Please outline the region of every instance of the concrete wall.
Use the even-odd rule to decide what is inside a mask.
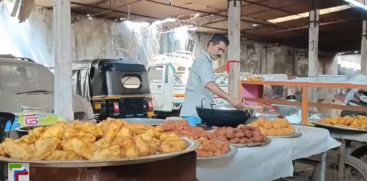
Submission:
[[[123,56],[129,58],[134,59],[141,63],[146,64],[151,56],[157,54],[159,50],[159,41],[154,28],[150,27],[148,23],[115,22],[108,20],[94,18],[92,21],[83,16],[77,15],[72,15],[72,45],[72,59],[77,60],[101,58],[118,58]],[[16,18],[10,17],[11,10],[7,7],[5,2],[0,2],[0,41],[2,42],[0,48],[0,54],[12,54],[16,56],[31,58],[38,62],[50,67],[54,66],[53,58],[52,27],[52,10],[41,8],[37,8],[32,11],[31,16],[25,23],[19,24]]]
[[[116,22],[96,18],[90,20],[84,16],[76,15],[72,15],[72,22],[72,56],[73,60],[77,60],[101,58],[117,58],[122,56],[137,60],[141,63],[146,64],[155,55],[161,53],[169,53],[178,50],[188,50],[198,53],[206,48],[207,43],[212,34],[199,33],[195,33],[183,31],[160,32],[158,27],[146,23]],[[6,8],[5,3],[0,3],[0,40],[8,46],[0,46],[0,53],[10,53],[20,56],[32,58],[37,61],[51,67],[54,65],[52,55],[52,11],[47,9],[37,8],[32,12],[30,19],[20,25],[16,19],[9,16],[10,11]],[[243,39],[241,42],[241,71],[255,73],[280,73],[291,74],[297,76],[306,76],[308,67],[307,56],[307,50],[267,43],[259,42]],[[320,73],[334,72],[330,70],[332,57],[324,60],[320,58]],[[214,63],[216,67],[225,65],[226,55]]]

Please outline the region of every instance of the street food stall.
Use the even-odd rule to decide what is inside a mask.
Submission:
[[[343,118],[331,118],[313,123],[319,127],[310,126],[307,118],[300,124],[291,124],[287,119],[277,118],[255,117],[255,110],[251,107],[247,107],[243,110],[220,109],[226,112],[236,111],[245,118],[242,122],[218,125],[216,121],[211,121],[210,117],[203,120],[206,126],[200,127],[191,127],[183,118],[151,119],[143,118],[119,119],[108,119],[98,123],[80,121],[62,122],[32,129],[29,133],[18,139],[5,138],[0,146],[0,159],[7,163],[19,163],[29,165],[30,179],[35,180],[41,180],[47,178],[74,180],[92,180],[125,179],[129,178],[141,180],[211,180],[242,180],[247,177],[256,180],[273,180],[293,175],[294,168],[293,161],[322,153],[320,165],[315,170],[314,180],[323,180],[327,178],[334,178],[330,174],[330,160],[334,157],[335,151],[326,155],[327,151],[342,146],[341,153],[345,154],[345,140],[352,140],[363,141],[367,127],[366,118],[354,117],[350,118],[358,122],[359,127],[355,127],[357,123],[349,123],[355,128],[340,128],[343,122],[347,127],[347,121],[339,121]],[[242,81],[244,85],[249,84],[254,85],[281,84],[278,82],[255,81]],[[301,106],[304,111],[304,105],[321,106],[315,103],[308,103],[307,99],[302,99],[303,103],[291,102],[291,105]],[[309,83],[292,83],[291,86],[301,86],[304,91],[315,84]],[[244,97],[244,99],[264,103],[270,100]],[[329,83],[317,85],[328,87],[341,86]],[[219,108],[214,106],[207,110],[209,114]],[[274,99],[270,101],[279,104],[288,102]],[[343,162],[350,163],[351,158],[347,155]],[[331,127],[339,128],[339,132],[333,131]],[[333,138],[341,139],[342,144]],[[335,107],[350,108],[339,105]],[[335,108],[328,103],[327,107]],[[351,85],[356,88],[361,85]],[[365,172],[361,170],[362,177]],[[350,132],[342,132],[348,129]]]

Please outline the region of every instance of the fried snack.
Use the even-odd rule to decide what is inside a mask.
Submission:
[[[131,124],[121,120],[109,119],[98,124],[83,122],[65,122],[56,124],[49,127],[41,128],[36,128],[30,131],[28,135],[24,136],[18,140],[8,139],[0,144],[0,156],[4,156],[16,159],[25,160],[116,160],[126,158],[133,158],[155,154],[169,153],[183,150],[187,148],[188,143],[176,134],[172,133],[163,133],[162,129],[141,124]]]
[[[121,121],[113,121],[110,119],[108,119],[105,123],[103,122],[99,124],[103,125],[101,127],[101,129],[103,133],[103,138],[108,139],[106,140],[112,141],[118,133],[123,125],[125,124],[127,124]]]
[[[90,159],[92,158],[93,148],[91,143],[84,142],[84,141],[77,138],[70,138],[72,139],[64,140],[61,144],[62,148],[67,151],[71,151],[75,153],[79,156],[83,157],[85,159]]]
[[[227,127],[222,127],[215,129],[214,134],[215,136],[220,138],[220,141],[232,143],[230,144],[240,144],[257,143],[261,143],[265,141],[266,137],[262,134],[258,128],[247,126],[240,124],[237,128]]]
[[[27,143],[27,144],[31,144],[35,142],[36,140],[40,138],[40,137],[44,132],[47,129],[44,127],[37,127],[39,128],[35,128],[29,131],[29,134],[26,135],[21,138],[20,140]]]
[[[61,138],[64,132],[66,127],[66,123],[61,122],[57,124],[51,126],[46,129],[45,130],[41,136],[40,138],[42,139],[43,138],[48,138],[52,137]]]
[[[51,153],[51,154],[44,158],[44,160],[58,160],[62,161],[71,160],[80,160],[83,158],[81,157],[80,157],[75,153],[71,151],[57,150],[56,150]]]
[[[73,127],[74,129],[79,130],[86,133],[90,134],[97,138],[99,138],[103,136],[103,132],[101,128],[102,127],[95,126],[95,124],[88,122],[78,122],[73,125]]]
[[[34,145],[34,155],[35,159],[40,160],[41,160],[45,158],[57,149],[60,143],[60,139],[59,139],[56,137],[48,137],[50,138],[45,138],[37,140]]]
[[[247,75],[246,78],[248,81],[264,81],[264,79],[261,75],[257,75],[251,74],[253,75]]]
[[[92,143],[96,141],[97,137],[92,134],[85,132],[82,131],[82,130],[74,128],[75,127],[67,127],[63,135],[63,139],[69,139],[74,137],[80,139],[85,142],[88,143]]]
[[[262,119],[260,119],[250,124],[249,125],[249,126],[259,128],[260,132],[264,135],[269,136],[286,136],[294,134],[295,131],[291,124],[285,119],[276,119],[273,121]]]
[[[121,158],[121,149],[119,145],[113,145],[113,146],[105,148],[95,150],[92,155],[90,159],[93,160],[117,160]]]
[[[348,116],[333,118],[326,118],[320,121],[320,123],[328,125],[343,127],[351,128],[356,129],[362,129],[367,130],[367,116],[357,115],[359,116]]]
[[[201,157],[205,157],[218,156],[226,154],[230,149],[229,144],[224,143],[213,140],[203,140],[198,142],[200,142],[200,145],[196,151],[198,156]]]
[[[33,147],[25,142],[19,140],[15,140],[8,138],[2,143],[2,145],[4,149],[5,155],[7,155],[12,158],[22,160],[31,160],[33,155]]]

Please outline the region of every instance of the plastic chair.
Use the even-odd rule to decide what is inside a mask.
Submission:
[[[0,140],[2,143],[5,139],[5,138],[9,137],[10,133],[10,130],[6,135],[6,131],[5,130],[7,122],[11,121],[10,122],[10,128],[11,128],[15,120],[15,115],[11,113],[5,112],[0,112]],[[7,164],[4,162],[0,162],[0,180],[5,180],[5,168],[8,168],[4,166]]]

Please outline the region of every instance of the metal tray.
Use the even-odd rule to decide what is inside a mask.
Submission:
[[[296,138],[301,136],[302,134],[302,132],[297,131],[295,132],[294,133],[290,135],[278,136],[269,136],[267,137],[274,138]]]
[[[367,130],[352,128],[344,127],[329,125],[320,123],[318,122],[312,121],[310,122],[316,125],[316,126],[325,128],[330,129],[334,129],[347,131],[356,132],[361,132],[366,133],[367,131]]]
[[[128,159],[114,160],[103,160],[99,161],[93,160],[86,160],[64,161],[31,161],[19,160],[1,156],[0,159],[2,161],[14,163],[29,163],[33,167],[53,167],[64,168],[62,167],[70,168],[93,167],[115,166],[124,165],[129,165],[145,163],[163,160],[171,158],[187,153],[191,152],[196,150],[199,145],[198,142],[187,138],[183,138],[188,142],[189,146],[184,150],[178,152],[162,154],[152,155],[135,158]]]
[[[238,148],[246,147],[250,147],[263,146],[268,144],[272,141],[271,140],[268,136],[267,138],[264,142],[256,143],[240,144],[230,144]]]
[[[218,156],[206,157],[197,157],[197,160],[209,160],[218,159],[230,157],[234,156],[238,151],[236,147],[232,145],[230,145],[230,149],[226,154]]]
[[[154,126],[159,125],[161,125],[167,122],[163,119],[147,118],[121,118],[124,120],[130,123],[142,124]]]

